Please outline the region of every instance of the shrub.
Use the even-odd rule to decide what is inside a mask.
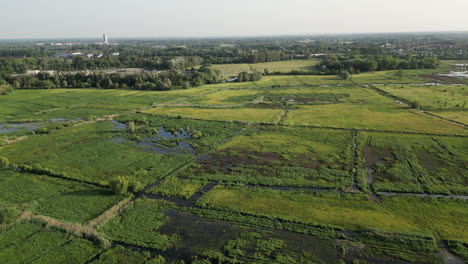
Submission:
[[[142,183],[138,181],[134,181],[130,183],[128,189],[131,192],[136,193],[142,190],[143,190],[144,187]]]
[[[0,168],[8,168],[8,167],[10,164],[9,160],[5,157],[0,157]]]
[[[129,186],[128,180],[123,177],[120,176],[110,182],[110,187],[113,192],[118,194],[122,194],[127,192],[128,190],[128,184]]]
[[[200,131],[195,131],[192,135],[192,139],[200,139],[203,135],[204,134]]]
[[[19,215],[20,213],[20,211],[15,208],[11,207],[8,207],[4,208],[0,208],[0,224],[8,224],[14,222]]]
[[[50,130],[49,132],[48,128],[44,127],[43,128],[39,128],[34,130],[35,134],[49,134]]]
[[[128,124],[127,130],[128,128],[128,133],[134,134],[136,131],[136,127],[135,122],[131,121]]]

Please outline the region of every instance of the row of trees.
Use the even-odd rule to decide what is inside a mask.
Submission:
[[[16,89],[38,89],[61,88],[120,88],[130,88],[142,90],[169,90],[173,88],[187,88],[220,82],[221,76],[219,71],[208,67],[203,67],[198,70],[184,71],[171,71],[155,73],[148,72],[144,73],[125,74],[115,73],[110,74],[102,73],[96,73],[56,74],[40,73],[35,76],[24,75],[8,76],[5,80]]]
[[[340,72],[347,71],[352,74],[363,72],[403,69],[433,69],[438,67],[439,63],[438,59],[435,57],[424,57],[420,59],[413,57],[407,59],[399,58],[392,56],[330,56],[323,59],[319,65],[321,71],[330,74],[339,74]]]
[[[238,74],[237,81],[238,82],[244,82],[257,81],[261,80],[262,76],[263,75],[259,72],[255,71],[252,73],[242,72]]]
[[[165,70],[181,70],[203,64],[203,58],[196,56],[163,57],[153,56],[144,57],[134,55],[124,56],[104,56],[100,58],[89,59],[82,56],[75,56],[70,59],[66,58],[46,57],[14,58],[4,58],[0,57],[0,71],[8,74],[15,73],[19,74],[24,73],[28,70],[46,70],[67,71],[92,70],[118,68],[139,68]]]

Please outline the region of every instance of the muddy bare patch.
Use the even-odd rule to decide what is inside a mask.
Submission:
[[[216,172],[220,170],[227,170],[232,167],[235,167],[241,165],[265,165],[273,161],[281,161],[281,156],[276,153],[260,153],[250,152],[246,150],[242,149],[227,149],[223,151],[217,151],[200,159],[199,164],[203,165],[203,169],[207,172]]]
[[[435,171],[439,168],[443,166],[444,164],[440,159],[433,154],[428,152],[424,150],[421,150],[416,153],[418,159],[421,166],[425,169],[429,171]]]
[[[391,160],[393,159],[393,155],[391,150],[387,149],[370,146],[366,146],[363,152],[365,160],[366,170],[366,175],[367,184],[370,185],[374,183],[374,181],[378,181],[382,179],[393,180],[391,176],[383,171],[381,167],[389,167],[391,164]]]
[[[265,165],[284,166],[293,166],[311,169],[317,169],[324,163],[313,159],[309,156],[304,156],[292,157],[270,152],[251,152],[244,149],[236,148],[238,149],[227,149],[223,151],[217,151],[200,159],[199,164],[203,165],[203,170],[206,172],[216,172],[223,169],[225,171],[232,167],[245,166],[260,166]]]
[[[393,159],[393,155],[391,150],[376,147],[370,146],[366,146],[364,150],[364,154],[365,162],[367,168],[371,168],[380,163],[386,166],[390,165],[390,160]]]
[[[439,83],[462,83],[466,82],[464,80],[453,76],[441,75],[422,75],[420,76],[430,80],[432,81],[430,82]]]

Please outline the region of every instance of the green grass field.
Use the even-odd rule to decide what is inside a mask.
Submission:
[[[449,119],[464,123],[468,123],[468,118],[466,102],[468,95],[468,86],[439,85],[437,86],[396,85],[398,86],[390,85],[382,86],[377,86],[377,87],[391,94],[399,97],[411,102],[418,103],[422,109]]]
[[[110,122],[96,122],[88,124],[61,130],[49,135],[36,135],[15,144],[1,147],[1,154],[17,164],[38,165],[56,172],[65,173],[66,177],[106,184],[117,176],[121,176],[147,184],[164,175],[190,159],[193,155],[185,154],[176,155],[174,154],[166,155],[141,151],[137,147],[130,144],[117,144],[110,140],[117,135],[111,128]]]
[[[173,236],[163,235],[155,231],[158,229],[168,221],[168,217],[162,213],[169,208],[167,204],[156,201],[142,199],[137,200],[121,214],[104,225],[100,230],[105,236],[113,240],[122,242],[133,245],[163,250],[167,249],[177,241],[177,237]]]
[[[180,173],[184,177],[207,180],[220,181],[265,185],[321,187],[330,188],[346,188],[351,187],[353,179],[351,174],[352,166],[351,133],[338,131],[326,131],[303,128],[295,128],[277,127],[267,128],[253,127],[210,153],[195,165]]]
[[[468,195],[468,135],[466,127],[449,120],[468,123],[465,103],[468,97],[466,80],[439,76],[455,69],[454,61],[444,61],[437,70],[405,70],[401,80],[391,71],[354,74],[349,81],[334,75],[269,75],[256,82],[218,83],[195,88],[165,91],[152,91],[121,89],[76,89],[16,90],[0,98],[0,263],[134,263],[149,264],[178,263],[176,257],[188,263],[401,263],[441,263],[439,254],[446,254],[445,247],[468,260],[468,204],[462,195]],[[291,60],[254,64],[234,64],[212,65],[227,77],[254,70],[286,73],[292,71],[314,71],[318,60]],[[116,180],[122,177],[130,183],[126,194]],[[411,108],[385,94],[386,92],[415,105]],[[435,82],[440,85],[423,85]]]
[[[288,115],[285,123],[289,125],[305,125],[340,128],[363,129],[368,129],[386,131],[398,131],[441,134],[455,134],[466,135],[466,129],[452,123],[433,117],[424,114],[417,111],[406,108],[389,99],[381,98],[376,98],[375,100],[359,103],[349,103],[326,105],[313,105],[299,106],[299,109],[291,111]]]
[[[428,137],[417,135],[398,135],[371,133],[364,133],[360,142],[366,142],[362,149],[366,167],[372,169],[373,186],[376,190],[387,191],[421,192],[440,193],[459,193],[464,194],[468,193],[466,183],[468,180],[464,167],[468,161],[465,156],[455,154],[458,149],[463,149],[468,144],[468,140],[464,138],[457,139],[459,145],[449,145],[444,142],[445,138]]]
[[[151,91],[145,91],[90,89],[62,89],[40,90],[16,90],[7,97],[0,97],[0,122],[15,120],[30,119],[48,120],[54,118],[76,119],[78,118],[85,119],[91,116],[98,116],[115,114],[143,107],[147,107],[156,103],[161,103],[185,97],[189,97],[209,91],[212,88],[194,88],[186,90],[177,90],[165,92]]]
[[[6,229],[0,229],[0,259],[5,263],[33,263],[37,264],[58,263],[72,263],[80,264],[85,263],[90,260],[96,255],[102,251],[100,247],[94,244],[90,241],[73,236],[62,231],[44,227],[41,223],[35,222],[20,222]]]
[[[9,171],[0,170],[0,203],[6,206],[16,206],[22,209],[31,211],[35,213],[52,217],[66,222],[79,223],[84,223],[98,216],[106,210],[125,197],[125,195],[116,195],[105,189],[85,184],[80,184],[50,177],[24,173],[16,173]]]
[[[169,177],[164,179],[160,184],[152,188],[147,191],[148,193],[161,195],[165,196],[178,197],[182,198],[187,199],[191,197],[205,185],[202,182],[194,180],[186,179],[179,179],[176,177]]]
[[[359,194],[317,193],[313,194],[302,192],[285,192],[263,189],[249,189],[237,187],[216,187],[205,195],[197,204],[203,207],[225,209],[262,215],[276,216],[291,220],[343,227],[349,229],[364,229],[368,228],[396,232],[421,231],[430,231],[440,235],[444,238],[464,241],[468,241],[468,232],[460,230],[456,227],[467,225],[467,202],[460,200],[456,200],[407,197],[385,197],[379,202],[372,202],[367,196]]]
[[[96,264],[124,263],[133,264],[162,264],[166,263],[164,259],[160,256],[153,258],[151,256],[151,252],[147,251],[140,252],[127,249],[121,246],[116,246],[116,247],[108,250],[99,256],[99,258],[91,263]]]
[[[314,59],[310,59],[308,60],[290,60],[270,62],[262,63],[248,64],[244,63],[240,64],[213,64],[212,68],[219,70],[224,77],[237,76],[241,72],[248,72],[257,71],[263,73],[266,68],[271,72],[280,72],[284,73],[294,71],[304,71],[308,72],[314,70],[314,66],[318,64],[318,60]]]
[[[146,113],[178,117],[179,116],[186,118],[190,118],[219,121],[228,121],[251,122],[278,123],[285,111],[281,109],[257,109],[253,108],[231,109],[220,109],[202,108],[180,107],[158,107],[143,111]]]

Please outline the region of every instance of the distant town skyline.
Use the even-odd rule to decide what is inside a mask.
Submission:
[[[1,4],[4,12],[0,18],[0,39],[59,38],[99,38],[104,32],[111,38],[175,38],[246,36],[307,35],[326,34],[449,31],[468,31],[468,22],[464,16],[468,7],[468,0],[354,0],[330,0],[326,1],[304,0],[274,1],[270,0],[240,0],[236,1],[216,0],[191,1],[187,0],[164,1],[158,0],[109,0],[93,1],[45,0],[41,1],[27,0],[11,0]]]

